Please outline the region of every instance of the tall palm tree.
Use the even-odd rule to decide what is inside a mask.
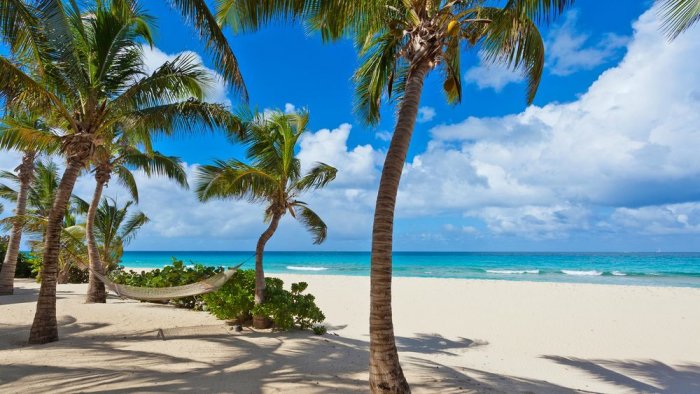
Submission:
[[[243,140],[247,147],[247,157],[252,163],[248,164],[238,160],[217,161],[212,165],[206,165],[198,168],[196,192],[201,201],[231,198],[266,204],[264,220],[270,224],[260,236],[256,246],[255,283],[255,305],[263,303],[265,298],[265,281],[263,267],[263,254],[266,243],[273,235],[281,218],[287,213],[301,222],[314,237],[314,244],[320,244],[325,240],[327,233],[326,223],[304,202],[297,199],[302,193],[324,187],[336,177],[336,169],[326,164],[318,163],[305,174],[302,174],[300,160],[294,156],[294,151],[301,136],[306,130],[308,122],[308,113],[286,114],[277,111],[267,114],[257,114],[245,123],[246,135]],[[254,316],[253,325],[258,328],[264,328],[270,324],[264,317]]]
[[[0,148],[23,149],[59,142],[66,165],[48,221],[43,256],[44,269],[36,312],[29,339],[29,343],[44,343],[58,340],[55,304],[56,276],[62,220],[78,175],[89,163],[96,148],[109,140],[110,131],[117,127],[124,129],[137,128],[146,131],[158,130],[168,134],[177,129],[194,129],[199,125],[237,130],[238,120],[222,105],[202,102],[204,92],[214,81],[192,56],[184,55],[164,64],[149,75],[145,75],[141,42],[151,43],[151,18],[133,1],[123,0],[101,1],[83,12],[74,1],[46,0],[35,5],[18,2],[22,12],[13,12],[13,18],[1,18],[0,33],[16,32],[16,26],[22,26],[21,33],[5,38],[13,49],[11,57],[0,56],[0,95],[10,104],[20,102],[32,112],[40,114],[50,126],[48,132],[33,129],[0,131]],[[19,66],[17,61],[32,58],[31,69]]]
[[[96,216],[104,188],[111,179],[112,174],[116,175],[119,182],[128,189],[134,202],[138,203],[138,190],[131,169],[140,169],[148,176],[155,175],[165,176],[174,180],[183,187],[188,188],[186,173],[179,158],[170,156],[166,156],[156,151],[149,151],[151,145],[150,140],[142,141],[133,137],[143,137],[140,135],[134,136],[127,132],[118,131],[114,137],[112,143],[103,145],[96,148],[93,159],[94,163],[95,187],[92,199],[87,213],[85,231],[90,268],[91,268],[86,303],[106,303],[106,294],[104,283],[95,276],[94,272],[104,275],[105,268],[98,249],[94,231]],[[146,152],[141,152],[137,147],[139,142],[145,142]],[[102,259],[108,259],[103,254]]]
[[[545,22],[565,9],[574,0],[506,0],[502,2],[479,0],[367,0],[258,2],[225,0],[219,5],[219,19],[237,31],[253,30],[263,23],[276,18],[303,18],[327,40],[353,35],[359,48],[361,63],[354,76],[356,87],[356,111],[370,124],[378,123],[382,100],[393,98],[399,107],[396,125],[383,167],[376,203],[372,237],[370,323],[370,387],[373,392],[399,393],[411,391],[400,366],[394,337],[391,304],[392,242],[394,213],[399,183],[416,119],[425,78],[432,70],[439,69],[444,78],[443,86],[448,102],[455,104],[462,100],[460,57],[463,48],[481,50],[490,62],[505,64],[514,70],[522,70],[528,81],[527,102],[534,100],[544,65],[544,45],[535,22]]]
[[[658,0],[661,4],[659,9],[662,19],[662,30],[666,33],[669,38],[674,39],[694,25],[700,20],[700,0]]]
[[[40,161],[35,165],[32,181],[28,188],[25,214],[21,217],[15,216],[3,219],[0,224],[14,226],[19,220],[22,224],[22,230],[28,237],[28,245],[34,253],[40,254],[43,248],[49,214],[60,182],[59,167],[51,161],[45,162]],[[74,229],[78,217],[86,213],[88,204],[77,196],[72,196],[69,206],[66,210],[62,224],[62,236],[59,256],[58,283],[65,283],[67,275],[76,254],[82,254],[85,248],[82,242],[83,234],[76,238]],[[19,176],[13,173],[5,171],[0,173],[0,178],[7,180],[13,187],[7,184],[0,184],[0,197],[12,201],[17,201],[19,192],[23,186]]]
[[[8,241],[7,250],[5,254],[2,267],[0,270],[0,295],[12,295],[14,291],[14,279],[21,241],[23,225],[23,219],[26,213],[26,206],[28,191],[33,178],[34,170],[34,163],[36,152],[32,150],[28,150],[23,153],[22,162],[16,169],[19,182],[19,188],[15,202],[16,206],[14,211],[16,219],[13,222]]]
[[[15,209],[14,219],[10,233],[7,250],[4,259],[3,267],[0,271],[0,295],[12,295],[14,290],[14,278],[24,222],[26,211],[28,193],[34,177],[35,159],[38,153],[33,146],[24,150],[21,164],[16,168],[18,185],[18,192],[14,195]],[[43,120],[28,112],[7,107],[5,116],[0,121],[0,129],[10,130],[15,129],[39,129],[46,131],[46,125]],[[52,144],[44,147],[44,153],[54,153],[58,148],[58,144]]]

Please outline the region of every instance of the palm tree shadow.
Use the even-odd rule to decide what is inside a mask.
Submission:
[[[689,363],[673,366],[654,360],[590,360],[578,358],[547,355],[542,357],[560,364],[580,369],[592,375],[597,379],[616,386],[642,393],[700,393],[700,364]]]
[[[396,337],[397,346],[400,352],[411,352],[427,354],[435,354],[456,355],[455,350],[472,348],[480,346],[486,346],[488,342],[480,340],[473,340],[461,337],[456,340],[452,340],[445,338],[438,334],[417,334],[413,337]]]
[[[168,334],[165,341],[157,339],[154,331],[131,332],[116,336],[86,336],[65,334],[59,342],[42,346],[38,363],[7,363],[0,375],[0,392],[13,390],[66,392],[87,391],[131,392],[135,390],[153,392],[191,391],[216,393],[225,392],[261,393],[277,390],[293,392],[367,392],[367,378],[368,342],[361,340],[332,335],[317,336],[299,331],[276,333],[246,331],[239,333],[212,326],[197,332],[194,327],[164,329]],[[474,370],[463,370],[424,359],[420,353],[444,353],[448,350],[472,347],[474,342],[464,338],[448,342],[442,337],[422,334],[413,342],[409,341],[404,349],[412,348],[417,356],[407,358],[408,377],[415,392],[461,392],[468,390],[479,392],[572,392],[568,389],[547,383]],[[77,330],[92,328],[73,323],[68,325]],[[53,349],[61,349],[60,359],[50,355]]]

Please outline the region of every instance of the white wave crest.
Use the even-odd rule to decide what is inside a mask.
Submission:
[[[603,272],[595,270],[586,271],[568,270],[561,270],[561,272],[567,275],[584,276],[599,276],[603,274]]]
[[[500,274],[539,274],[540,270],[535,269],[533,270],[486,270],[487,273]]]
[[[610,273],[614,276],[627,276],[627,274],[623,272],[619,271],[613,271]]]
[[[289,270],[309,271],[321,271],[329,269],[325,267],[324,267],[304,266],[287,266],[285,267]]]

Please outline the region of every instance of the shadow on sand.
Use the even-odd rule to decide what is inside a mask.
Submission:
[[[0,325],[0,358],[7,359],[7,352],[20,348],[22,352],[33,352],[32,363],[10,362],[0,369],[0,391],[101,392],[131,392],[135,391],[162,392],[188,391],[214,393],[232,392],[261,393],[285,389],[299,392],[366,392],[368,342],[332,335],[316,336],[307,332],[298,331],[279,333],[245,331],[237,334],[225,325],[163,329],[169,333],[165,340],[157,339],[156,331],[132,332],[117,336],[98,336],[84,333],[104,326],[77,323],[71,316],[61,320],[61,341],[41,346],[28,346],[8,343],[8,338],[25,339],[29,327]],[[449,340],[437,335],[422,334],[414,338],[397,338],[402,352],[413,352],[414,357],[405,356],[403,360],[414,392],[468,392],[505,393],[509,392],[572,393],[576,391],[543,381],[531,380],[439,364],[420,357],[424,354],[446,354],[486,344],[464,338]]]
[[[577,368],[588,373],[596,379],[619,387],[620,391],[628,391],[638,393],[700,393],[700,364],[686,364],[673,366],[654,360],[590,360],[577,358],[554,356],[544,356],[544,358],[566,366]]]

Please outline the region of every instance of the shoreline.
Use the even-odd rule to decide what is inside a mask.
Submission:
[[[518,278],[514,277],[490,278],[467,278],[407,276],[394,275],[393,279],[415,279],[436,280],[488,282],[504,282],[527,283],[538,283],[568,285],[580,285],[603,286],[652,288],[668,288],[691,289],[700,291],[700,285],[696,286],[663,285],[655,284],[643,284],[633,283],[629,284],[623,283],[600,283],[580,281],[568,281],[562,280],[558,281],[552,280],[540,280],[526,279],[527,275]],[[265,270],[266,276],[282,277],[286,276],[297,277],[307,276],[316,277],[336,277],[359,278],[369,278],[369,275],[324,274],[312,271],[280,272]],[[134,267],[124,266],[124,271],[145,272],[150,272],[165,267]],[[623,281],[626,279],[617,279]]]

